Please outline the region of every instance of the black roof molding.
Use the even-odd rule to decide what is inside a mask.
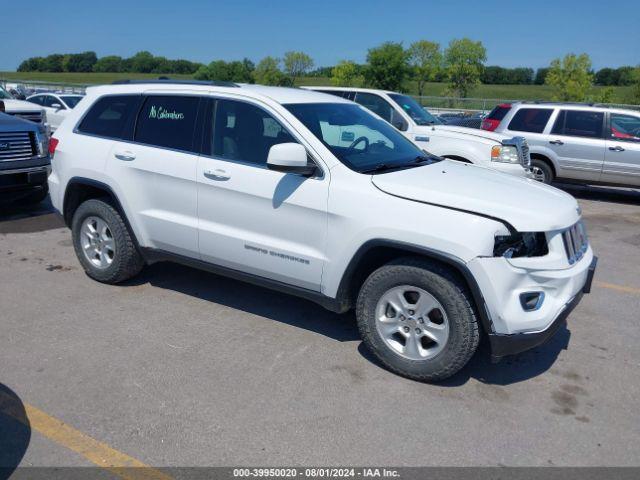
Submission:
[[[112,82],[113,85],[156,84],[161,84],[196,85],[207,86],[230,87],[236,88],[240,86],[235,83],[224,81],[206,81],[182,79],[173,79],[166,77],[160,77],[157,79],[123,79]]]

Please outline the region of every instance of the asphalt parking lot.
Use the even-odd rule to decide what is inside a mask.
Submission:
[[[461,373],[441,385],[429,385],[403,379],[379,367],[361,344],[352,314],[337,316],[309,302],[176,265],[160,264],[147,268],[139,278],[122,286],[105,286],[86,278],[75,257],[68,232],[45,204],[31,210],[13,209],[0,216],[0,446],[0,466],[87,466],[95,464],[95,452],[117,455],[152,466],[392,465],[396,466],[449,465],[601,465],[638,466],[640,438],[640,328],[640,192],[600,188],[569,188],[580,200],[590,237],[600,261],[594,288],[569,318],[568,326],[543,347],[493,365],[482,350]]]

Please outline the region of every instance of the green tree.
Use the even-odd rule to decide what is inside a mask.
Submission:
[[[331,83],[336,86],[349,86],[354,87],[361,84],[361,79],[358,73],[358,66],[353,61],[347,60],[343,60],[331,69]]]
[[[448,91],[456,95],[463,98],[468,96],[469,92],[480,83],[480,79],[484,69],[484,63],[486,60],[486,50],[480,41],[475,42],[467,38],[455,39],[450,42],[448,47],[445,51],[444,58],[446,71],[449,84]]]
[[[568,54],[562,59],[556,59],[552,61],[549,72],[545,80],[545,84],[551,86],[554,91],[553,96],[554,100],[563,101],[575,101],[580,102],[585,100],[589,91],[592,87],[593,83],[593,75],[591,72],[591,60],[587,54],[575,55],[577,54]]]
[[[534,79],[534,84],[537,85],[543,85],[545,82],[547,74],[548,76],[549,68],[544,67],[546,68],[538,68]]]
[[[31,57],[21,62],[21,63],[16,71],[22,72],[26,72],[43,71],[43,61],[44,61],[43,57]]]
[[[149,73],[153,72],[156,67],[158,63],[157,59],[150,52],[146,51],[140,51],[133,56],[129,59],[129,67],[131,72],[140,73]]]
[[[368,50],[367,59],[367,65],[364,71],[364,77],[367,84],[375,88],[391,90],[402,90],[404,82],[409,72],[408,53],[404,49],[401,43],[391,42],[386,42],[380,46]]]
[[[636,104],[640,104],[640,65],[635,68],[632,75],[633,83],[631,91],[631,101]]]
[[[63,63],[63,68],[65,72],[91,72],[97,60],[96,52],[88,51],[77,54],[68,54],[64,56]]]
[[[291,84],[291,80],[284,74],[280,68],[281,60],[275,57],[267,56],[260,61],[253,72],[253,76],[256,83],[266,85],[270,85],[283,86]]]
[[[422,96],[424,91],[424,87],[427,82],[435,80],[442,68],[442,63],[443,59],[439,43],[421,40],[413,43],[409,48],[408,53],[409,62],[413,69],[417,81],[418,95]]]
[[[290,78],[292,84],[295,84],[295,80],[313,68],[314,62],[312,58],[304,52],[296,51],[290,51],[285,53],[283,62],[284,64],[285,71]]]
[[[108,56],[102,57],[94,64],[93,69],[94,72],[122,72],[122,58],[119,56],[110,55],[112,56]]]
[[[195,74],[195,78],[199,80],[211,80],[249,83],[253,82],[252,73],[254,69],[253,63],[247,58],[242,61],[238,61],[226,62],[222,60],[213,61],[207,66],[201,66]]]
[[[41,71],[48,72],[64,72],[63,64],[64,60],[64,55],[60,54],[53,54],[44,58],[42,62]]]

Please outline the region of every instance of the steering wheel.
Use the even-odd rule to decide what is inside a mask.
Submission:
[[[351,153],[355,148],[355,146],[362,142],[365,142],[365,146],[364,151],[368,151],[370,143],[367,137],[363,136],[361,136],[354,140],[348,148],[348,152]]]

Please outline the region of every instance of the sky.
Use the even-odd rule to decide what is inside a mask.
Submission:
[[[572,52],[589,54],[595,69],[640,64],[640,9],[635,0],[615,4],[600,0],[510,1],[488,0],[392,1],[370,0],[323,0],[310,2],[302,0],[181,0],[109,0],[100,2],[88,0],[28,1],[22,9],[1,0],[3,5],[0,26],[0,70],[14,70],[26,57],[94,50],[99,56],[110,55],[130,56],[141,49],[170,58],[182,58],[207,63],[215,59],[234,60],[246,57],[256,62],[268,55],[281,56],[288,50],[301,50],[313,56],[316,66],[330,66],[343,59],[365,62],[367,49],[387,41],[401,42],[406,46],[419,39],[435,41],[446,47],[451,39],[465,37],[482,41],[487,50],[487,65],[538,67],[547,66],[551,60]]]

